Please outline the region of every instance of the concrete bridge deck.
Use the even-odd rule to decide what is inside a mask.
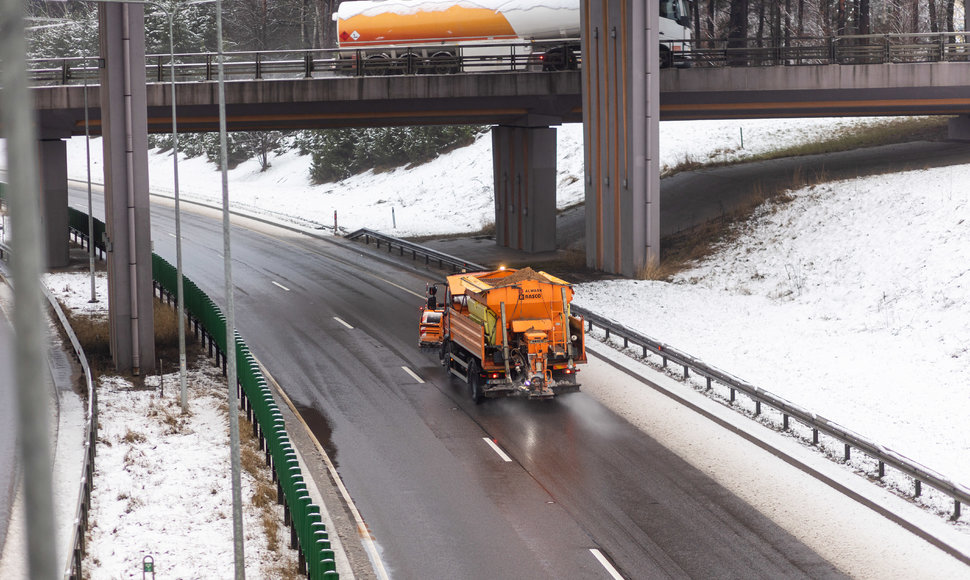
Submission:
[[[580,71],[560,71],[370,77],[350,77],[233,81],[226,82],[228,130],[263,130],[439,124],[486,124],[540,127],[582,121],[582,83]],[[666,69],[660,72],[660,120],[883,115],[970,115],[970,63],[958,62],[861,65],[821,65],[731,68]],[[35,87],[42,126],[51,133],[84,134],[84,88],[79,86]],[[217,131],[217,83],[210,81],[176,83],[177,112],[180,131]],[[149,132],[170,132],[170,85],[162,81],[147,84]],[[97,88],[88,90],[93,133],[100,131],[100,102]]]

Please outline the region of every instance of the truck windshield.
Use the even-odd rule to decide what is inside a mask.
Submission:
[[[684,4],[683,0],[660,0],[660,17],[677,21],[683,16],[688,16],[688,13]]]

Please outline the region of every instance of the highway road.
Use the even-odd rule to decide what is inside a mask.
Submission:
[[[836,568],[755,509],[582,392],[546,404],[510,400],[472,404],[463,385],[448,378],[434,355],[417,350],[415,325],[426,282],[434,277],[367,255],[350,243],[316,240],[252,222],[234,229],[232,250],[237,326],[254,352],[291,397],[328,450],[379,547],[384,564],[393,578],[611,578],[592,550],[598,550],[626,578],[742,577],[747,578],[842,578]],[[184,212],[182,226],[185,273],[222,304],[222,235],[219,215]],[[152,220],[155,251],[174,262],[174,215],[170,207],[153,201]],[[86,207],[82,193],[72,194],[72,205]],[[507,455],[507,462],[485,439]]]

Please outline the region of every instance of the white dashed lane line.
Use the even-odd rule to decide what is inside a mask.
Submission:
[[[599,549],[594,548],[589,550],[611,576],[615,580],[625,580],[616,569],[602,553]]]
[[[349,329],[353,329],[354,327],[345,321],[338,317],[335,316],[332,318]]]
[[[406,366],[402,366],[401,368],[419,383],[425,383],[425,381],[409,368]]]
[[[273,284],[278,287],[285,291],[289,292],[291,290],[290,289],[283,285],[275,281],[271,281],[272,283]]]
[[[491,439],[485,436],[483,439],[505,462],[512,462],[512,459]]]

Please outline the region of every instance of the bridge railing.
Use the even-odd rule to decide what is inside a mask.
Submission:
[[[226,80],[286,79],[343,76],[372,76],[428,74],[453,74],[459,72],[494,72],[555,70],[561,68],[577,68],[581,63],[578,39],[562,39],[553,41],[465,44],[447,47],[440,44],[419,45],[382,49],[320,49],[296,51],[238,51],[224,53],[224,72]],[[62,85],[97,84],[104,59],[72,57],[32,59],[28,62],[32,82],[41,85]],[[176,53],[175,58],[175,78],[177,82],[210,81],[217,79],[218,54],[213,53]],[[146,55],[146,77],[151,82],[169,82],[172,77],[169,55]]]
[[[447,74],[522,71],[549,71],[582,68],[580,39],[558,39],[547,41],[450,45],[435,44],[359,49],[319,49],[296,51],[245,51],[224,53],[224,70],[227,80],[285,79],[348,76],[443,75]],[[686,45],[685,50],[675,52],[675,65],[694,67],[747,67],[849,64],[868,64],[970,61],[970,35],[962,32],[857,35],[828,37],[805,36],[784,39],[758,38],[728,38],[669,41],[665,44]],[[97,84],[104,59],[76,57],[32,59],[28,63],[32,81],[39,85]],[[217,55],[213,53],[181,53],[175,55],[175,78],[177,82],[211,81],[217,78]],[[169,55],[146,55],[147,77],[150,82],[169,82],[172,76]]]
[[[779,40],[775,39],[741,38],[701,39],[688,42],[689,49],[682,54],[691,67],[756,67],[773,66],[874,64],[936,62],[964,62],[970,60],[970,39],[964,32],[943,32],[937,33],[878,34],[828,37],[806,36]]]
[[[692,373],[704,377],[709,392],[716,383],[728,389],[730,404],[735,405],[739,393],[753,402],[755,417],[761,416],[765,406],[776,410],[782,417],[781,431],[791,432],[793,420],[812,430],[812,445],[819,445],[819,435],[823,434],[844,444],[844,461],[850,461],[852,448],[860,451],[877,462],[876,478],[883,480],[888,465],[914,480],[914,496],[920,497],[924,484],[937,490],[953,501],[952,521],[961,518],[961,505],[970,503],[970,489],[923,465],[821,416],[749,383],[662,342],[580,306],[573,305],[570,310],[584,319],[590,331],[596,328],[602,329],[609,344],[613,337],[622,340],[624,353],[629,354],[632,347],[638,348],[645,359],[649,354],[660,358],[663,369],[671,363],[682,368],[684,380]],[[370,237],[385,243],[390,253],[397,247],[399,255],[411,254],[414,259],[420,255],[428,264],[428,257],[438,255],[441,262],[453,270],[483,271],[488,267],[450,256],[412,242],[395,238],[371,230],[361,229],[348,236],[351,240]]]

